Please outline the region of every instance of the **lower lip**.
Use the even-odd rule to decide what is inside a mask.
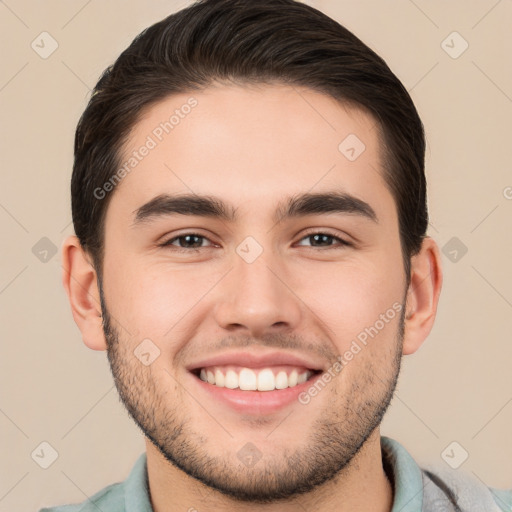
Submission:
[[[272,414],[295,402],[299,403],[298,397],[303,392],[313,385],[317,379],[321,376],[321,373],[315,375],[307,381],[292,387],[280,390],[268,391],[247,391],[216,386],[205,382],[195,375],[191,374],[199,386],[217,400],[228,405],[233,409],[240,413],[257,415]]]

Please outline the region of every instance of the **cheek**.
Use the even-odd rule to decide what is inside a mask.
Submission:
[[[398,325],[398,311],[402,302],[405,284],[401,267],[395,262],[395,268],[383,265],[379,262],[363,263],[358,261],[335,264],[317,265],[309,270],[305,267],[301,272],[301,291],[297,293],[323,323],[328,336],[333,340],[339,352],[345,351],[358,336],[364,341],[366,329],[376,325],[381,339],[395,333]]]
[[[127,330],[140,333],[140,336],[156,340],[165,337],[174,326],[181,327],[186,318],[193,317],[195,307],[219,278],[209,269],[205,266],[173,267],[164,263],[141,264],[141,262],[131,261],[127,258],[122,265],[111,265],[109,272],[107,303],[112,314],[126,325]]]

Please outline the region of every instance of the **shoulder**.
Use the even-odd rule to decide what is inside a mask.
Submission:
[[[488,512],[512,512],[512,489],[504,490],[489,487],[476,477],[466,472],[431,465],[422,469],[424,484],[424,504],[426,510],[445,510],[439,507],[442,503],[446,503],[446,510],[451,510],[448,505],[455,505],[461,510],[470,512],[484,510]]]
[[[512,489],[504,490],[496,489],[488,486],[477,477],[461,470],[438,464],[432,465],[419,466],[406,449],[397,441],[381,435],[381,443],[384,468],[393,480],[395,495],[393,512],[399,511],[404,512],[421,510],[425,512],[452,512],[456,511],[471,512],[512,512]]]
[[[121,483],[115,483],[104,488],[88,499],[80,503],[53,507],[49,508],[43,508],[38,512],[98,512],[98,510],[113,512],[124,512],[124,502],[125,504],[123,484]]]
[[[47,508],[43,508],[38,512],[147,512],[152,512],[151,508],[147,478],[147,470],[146,455],[144,452],[135,463],[127,479],[122,482],[112,484],[99,491],[91,497],[79,504],[66,505]]]

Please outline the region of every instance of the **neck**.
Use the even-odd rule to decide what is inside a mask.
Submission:
[[[299,509],[309,510],[320,509],[325,512],[348,512],[354,510],[362,512],[391,512],[393,500],[393,490],[383,468],[379,429],[377,427],[347,467],[337,475],[335,479],[318,487],[312,492],[298,496],[292,499],[263,505],[236,501],[203,484],[169,463],[150,441],[146,441],[148,476],[151,499],[154,512],[172,512],[176,510],[199,512],[206,510],[210,512],[251,512],[255,511],[274,512],[295,512]]]

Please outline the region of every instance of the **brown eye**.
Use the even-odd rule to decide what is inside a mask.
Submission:
[[[182,251],[193,250],[204,248],[203,241],[208,239],[201,235],[194,233],[186,233],[172,238],[165,242],[161,244],[161,247],[168,247],[174,250]]]
[[[329,233],[325,232],[312,232],[303,237],[300,241],[308,239],[311,247],[326,248],[328,249],[343,246],[347,246],[352,245],[339,237]],[[331,243],[334,241],[339,243]]]

